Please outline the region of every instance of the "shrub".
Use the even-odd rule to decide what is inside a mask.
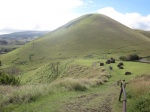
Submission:
[[[141,112],[150,112],[150,106],[149,108],[150,103],[150,99],[149,95],[144,95],[140,97],[141,98],[136,99],[136,108]]]
[[[120,56],[119,59],[125,61],[132,61],[139,60],[140,59],[138,55],[134,54],[129,54],[131,55],[124,56]]]
[[[120,56],[119,59],[123,61],[126,61],[126,57],[124,56]]]
[[[11,76],[3,72],[0,72],[0,84],[9,85],[19,85],[20,84],[20,80],[17,78],[13,76]]]
[[[135,54],[132,54],[127,56],[127,61],[130,61],[139,60],[139,56]]]

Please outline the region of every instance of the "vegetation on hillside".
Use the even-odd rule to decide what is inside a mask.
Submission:
[[[128,86],[128,92],[127,96],[128,100],[127,104],[129,112],[135,112],[133,111],[140,112],[150,112],[150,106],[149,108],[150,102],[150,75],[148,74],[144,74],[146,75],[142,75],[135,78],[134,80],[130,81],[130,84]]]
[[[124,56],[120,56],[119,59],[125,61],[135,61],[140,59],[140,57],[136,54],[129,54],[131,55]]]
[[[21,85],[17,87],[15,86],[0,86],[0,88],[2,91],[0,94],[1,94],[1,98],[2,100],[0,102],[1,108],[10,104],[27,103],[37,100],[39,98],[43,97],[47,95],[53,94],[57,94],[60,92],[80,91],[85,91],[91,89],[92,87],[96,87],[103,84],[108,81],[108,77],[109,79],[107,72],[104,68],[99,68],[97,67],[95,68],[87,66],[82,66],[74,65],[72,60],[66,60],[66,61],[59,63],[61,64],[57,67],[59,68],[58,75],[52,68],[52,64],[48,64],[38,69],[31,72],[29,72],[20,76],[21,81]],[[88,74],[86,73],[89,72]],[[94,74],[95,76],[92,75]]]
[[[148,64],[138,63],[140,64],[133,62],[124,62],[124,65],[125,69],[120,71],[117,67],[118,60],[116,63],[108,64],[110,65],[105,64],[104,66],[99,66],[100,61],[101,62],[105,62],[107,60],[101,59],[103,60],[83,59],[73,60],[67,60],[63,62],[60,62],[60,68],[61,71],[57,77],[47,77],[47,76],[52,75],[57,75],[57,73],[55,74],[51,74],[51,64],[47,64],[42,67],[38,69],[23,75],[20,78],[23,85],[17,86],[9,86],[11,85],[4,86],[0,86],[1,91],[0,94],[1,101],[0,102],[1,105],[0,108],[5,111],[7,110],[10,111],[10,109],[17,109],[14,105],[18,105],[20,109],[20,110],[17,111],[23,111],[21,107],[29,104],[29,105],[33,103],[36,105],[39,100],[40,102],[43,98],[47,97],[51,98],[55,95],[57,96],[54,98],[57,102],[55,106],[62,103],[58,101],[61,100],[66,100],[62,98],[56,100],[56,99],[59,95],[63,95],[65,92],[67,98],[68,97],[74,97],[72,96],[67,96],[71,93],[70,92],[75,94],[75,93],[79,95],[86,94],[84,95],[90,94],[92,94],[88,92],[96,93],[98,97],[102,98],[105,92],[106,95],[106,91],[104,92],[102,96],[100,95],[99,97],[100,92],[103,92],[103,89],[106,85],[107,89],[105,89],[109,93],[116,91],[115,95],[113,97],[118,94],[117,90],[113,88],[112,84],[117,83],[115,82],[119,79],[127,79],[127,81],[142,73],[148,73],[148,68],[149,68]],[[128,76],[125,76],[124,73],[127,70],[132,71],[132,75]],[[114,67],[112,71],[107,68],[110,66]],[[140,66],[140,68],[145,68],[145,69],[138,71]],[[33,106],[30,106],[31,110],[33,110]],[[29,79],[29,77],[32,77],[29,82],[28,77]],[[101,102],[101,99],[96,99],[100,102]],[[112,75],[111,79],[109,75],[110,74]],[[91,104],[94,105],[95,103]],[[27,108],[26,109],[29,111]],[[51,79],[52,78],[52,82]]]
[[[5,73],[0,71],[0,85],[19,85],[20,83],[20,82],[19,78],[16,78],[16,77]]]
[[[150,38],[150,31],[139,30],[135,30],[138,32],[144,35],[149,38]]]

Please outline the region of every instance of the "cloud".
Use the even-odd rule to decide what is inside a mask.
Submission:
[[[114,19],[119,22],[133,29],[138,29],[149,30],[150,32],[150,15],[144,16],[143,16],[140,14],[135,12],[133,13],[121,13],[115,10],[115,9],[111,7],[107,7],[105,8],[100,9],[99,8],[98,13],[106,15],[112,18],[113,19]]]
[[[9,29],[24,30],[34,29],[37,30],[53,30],[58,27],[64,24],[74,18],[80,16],[79,14],[73,13],[73,9],[83,5],[83,4],[82,0],[1,0],[0,3],[0,30],[3,29],[7,29],[9,26]]]
[[[12,29],[8,27],[9,28],[6,28],[0,29],[0,34],[5,34],[14,32],[18,32],[22,30],[20,30]]]

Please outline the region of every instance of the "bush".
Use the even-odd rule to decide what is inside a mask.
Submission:
[[[136,107],[134,108],[136,108],[141,112],[150,112],[150,106],[149,108],[150,103],[150,99],[149,95],[144,95],[140,97],[141,98],[136,99]]]
[[[0,72],[0,84],[9,85],[19,85],[20,84],[20,80],[17,78],[13,76],[11,76],[3,72]]]
[[[124,56],[120,56],[119,59],[125,61],[132,61],[139,60],[140,59],[138,55],[134,54],[129,54],[131,55]]]
[[[139,56],[135,54],[132,54],[127,56],[127,61],[130,61],[139,60]]]
[[[120,56],[119,59],[123,61],[126,61],[126,57],[124,56]]]

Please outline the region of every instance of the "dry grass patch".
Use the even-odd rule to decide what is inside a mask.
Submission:
[[[89,89],[87,88],[93,87],[104,84],[104,82],[106,82],[109,80],[106,78],[100,79],[96,79],[92,78],[88,79],[83,78],[81,79],[67,78],[63,78],[65,79],[62,79],[56,82],[52,83],[53,86],[62,87],[63,87],[68,90],[70,91],[71,90],[83,91]]]
[[[150,93],[150,75],[141,75],[143,76],[138,76],[137,78],[132,81],[131,82],[129,86],[130,92],[131,90],[133,94],[137,96],[145,94]]]
[[[4,106],[9,104],[12,103],[27,103],[33,101],[34,101],[39,98],[43,96],[44,96],[55,93],[66,91],[84,91],[90,88],[90,87],[94,87],[102,84],[108,80],[106,79],[79,79],[67,78],[63,78],[65,79],[58,80],[50,84],[44,84],[32,85],[14,86],[5,86],[1,85],[0,88],[0,98],[1,98],[0,102],[0,106]]]
[[[104,67],[98,67],[100,66],[96,67],[93,67],[77,65],[74,64],[74,65],[69,66],[63,74],[61,74],[61,77],[77,78],[98,78],[103,76],[107,77],[109,75]]]
[[[50,94],[55,92],[55,88],[54,90],[49,84],[40,84],[38,85],[32,85],[16,86],[0,86],[1,91],[0,94],[0,98],[1,98],[0,102],[0,106],[9,104],[10,103],[22,103],[20,102],[24,103],[23,102],[25,103],[36,100],[38,98],[45,95]]]
[[[131,82],[128,87],[128,95],[127,93],[128,99],[128,103],[127,105],[129,112],[150,112],[150,105],[149,107],[150,103],[150,75],[146,74],[148,75],[143,75],[138,77],[132,81]]]

